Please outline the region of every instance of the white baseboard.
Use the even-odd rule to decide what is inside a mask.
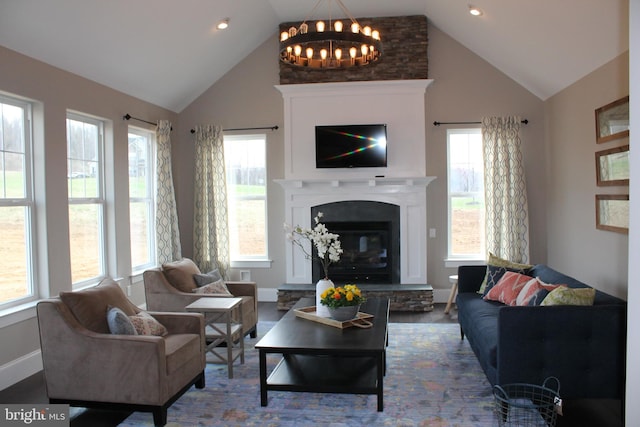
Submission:
[[[42,370],[43,369],[41,352],[39,349],[11,361],[1,366],[0,367],[0,390],[3,390]]]
[[[442,303],[446,304],[448,300],[450,293],[450,289],[434,289],[433,292],[433,297],[434,303]],[[455,296],[454,298],[454,303],[455,301]]]
[[[258,301],[263,302],[277,302],[277,289],[273,288],[258,288]]]

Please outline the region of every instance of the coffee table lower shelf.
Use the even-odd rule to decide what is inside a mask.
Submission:
[[[382,385],[378,378],[379,361],[375,357],[318,355],[285,354],[268,377],[262,406],[266,406],[266,390],[300,392],[359,394],[373,394],[378,395],[378,411],[382,411]]]

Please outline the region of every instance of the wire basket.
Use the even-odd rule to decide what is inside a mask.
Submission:
[[[561,413],[562,401],[559,395],[560,383],[556,377],[547,377],[541,386],[523,383],[517,383],[494,386],[493,391],[496,405],[495,409],[499,426],[506,426],[513,427],[518,426],[525,427],[542,426],[555,427],[558,413]]]

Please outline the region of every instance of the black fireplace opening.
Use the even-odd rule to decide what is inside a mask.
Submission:
[[[333,203],[312,207],[313,218],[321,211],[323,215],[321,221],[331,233],[338,234],[343,252],[339,262],[332,263],[329,268],[329,278],[336,284],[354,283],[359,284],[367,283],[376,284],[396,284],[400,282],[400,274],[399,263],[400,256],[399,245],[399,206],[380,202],[360,201],[346,201]],[[312,278],[314,283],[322,278],[323,272],[320,262],[314,262],[312,268]]]

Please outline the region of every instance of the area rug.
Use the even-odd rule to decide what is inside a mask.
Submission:
[[[233,379],[228,379],[226,365],[208,363],[206,369],[206,387],[202,390],[192,388],[168,409],[168,427],[183,426],[257,426],[261,427],[298,426],[329,426],[333,427],[366,426],[425,426],[434,427],[457,426],[494,426],[493,400],[491,387],[466,340],[461,340],[458,324],[389,323],[389,346],[387,352],[387,369],[384,386],[384,412],[377,412],[377,401],[375,395],[299,393],[268,391],[268,407],[260,407],[258,352],[253,346],[273,326],[274,322],[259,322],[257,339],[245,339],[246,351],[245,365],[235,364]],[[120,426],[153,426],[151,413],[133,413]],[[277,362],[277,358],[269,356],[268,365],[271,369]]]

